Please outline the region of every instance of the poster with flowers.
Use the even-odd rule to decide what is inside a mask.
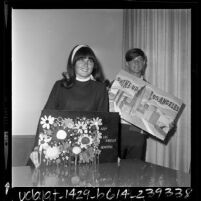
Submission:
[[[39,119],[37,132],[35,142],[34,149],[31,155],[31,158],[34,163],[36,167],[42,165],[50,166],[51,165],[57,165],[86,164],[100,162],[112,162],[117,161],[118,153],[118,137],[119,117],[118,113],[110,112],[105,113],[103,112],[84,112],[56,110],[43,110]]]

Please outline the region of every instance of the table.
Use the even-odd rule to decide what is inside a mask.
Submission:
[[[128,159],[124,160],[121,160],[120,163],[107,163],[83,165],[72,165],[65,167],[41,167],[37,169],[32,168],[28,166],[12,167],[12,187],[178,187],[190,187],[191,176],[190,174],[164,167],[145,162],[135,159]]]

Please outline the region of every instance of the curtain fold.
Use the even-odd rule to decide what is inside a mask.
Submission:
[[[148,64],[146,74],[146,79],[155,86],[180,98],[184,101],[185,107],[183,112],[177,124],[177,130],[166,146],[164,144],[150,138],[148,139],[147,146],[146,161],[167,167],[183,171],[188,172],[190,168],[191,154],[191,9],[125,9],[123,12],[123,46],[122,50],[123,60],[123,66],[125,66],[124,56],[127,50],[131,48],[141,48],[147,54],[148,60]]]

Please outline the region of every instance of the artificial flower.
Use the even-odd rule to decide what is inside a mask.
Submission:
[[[101,120],[98,116],[97,118],[93,118],[90,122],[92,127],[93,126],[96,126],[97,129],[100,128],[98,127],[102,125],[102,118]]]
[[[68,118],[65,118],[64,121],[64,126],[71,129],[74,127],[74,123],[72,119]]]
[[[61,126],[63,125],[63,118],[62,117],[58,117],[57,119],[57,123]]]
[[[80,136],[78,140],[78,144],[79,143],[81,148],[87,148],[87,146],[91,145],[93,141],[92,137],[87,134],[84,134]]]
[[[71,143],[66,142],[62,145],[63,147],[63,151],[65,151],[69,149],[71,145],[69,144]]]
[[[100,140],[102,137],[102,133],[98,131],[98,132],[95,133],[94,142],[95,144],[99,145],[100,141]]]
[[[94,152],[94,151],[92,147],[91,147],[86,150],[80,153],[79,158],[80,163],[89,163],[91,160],[91,163],[94,159],[94,155],[95,157]]]
[[[55,123],[54,125],[55,127],[57,126],[63,126],[63,118],[59,116],[57,119],[56,117],[54,122],[56,123],[56,126],[55,126]]]
[[[75,130],[76,128],[78,133],[83,133],[85,129],[86,131],[87,127],[87,124],[85,122],[77,121],[79,122],[75,124]]]
[[[39,147],[39,151],[42,151],[42,149],[46,149],[49,145],[47,144],[51,141],[51,137],[46,135],[42,133],[40,133],[39,136],[39,143],[38,141]]]
[[[49,129],[51,124],[53,124],[54,120],[54,117],[50,117],[52,116],[50,114],[47,118],[46,114],[44,117],[41,117],[41,122],[39,123],[41,123],[43,128],[45,128]]]
[[[77,155],[78,154],[81,152],[81,148],[78,146],[74,146],[72,150],[73,153]]]
[[[58,158],[60,154],[60,151],[59,147],[55,146],[51,147],[50,145],[44,152],[46,160],[47,159],[54,160]]]
[[[44,133],[48,135],[52,135],[53,132],[50,128],[48,131],[47,129]]]
[[[64,140],[67,136],[67,135],[66,131],[62,130],[58,130],[56,134],[57,139],[62,140]]]

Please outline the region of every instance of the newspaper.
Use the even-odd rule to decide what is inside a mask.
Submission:
[[[170,132],[172,123],[177,121],[182,112],[184,108],[184,105],[182,100],[174,96],[155,87],[139,78],[135,77],[123,70],[121,70],[117,75],[109,91],[110,112],[119,112],[122,119],[140,128],[155,137],[163,141],[166,139],[168,133]]]

